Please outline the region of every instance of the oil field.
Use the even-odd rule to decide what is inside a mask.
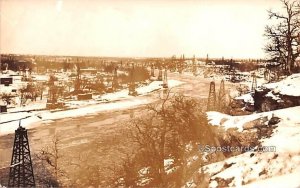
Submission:
[[[198,187],[202,188],[241,187],[299,187],[300,167],[300,47],[299,1],[279,0],[255,1],[224,1],[218,0],[180,1],[141,1],[131,0],[110,2],[106,1],[55,0],[35,1],[0,0],[0,187]]]

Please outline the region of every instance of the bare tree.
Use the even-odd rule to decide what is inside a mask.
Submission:
[[[10,105],[13,101],[13,98],[16,97],[9,93],[2,93],[1,95],[0,93],[0,98],[6,105]]]
[[[59,180],[60,178],[65,176],[66,174],[64,170],[60,167],[59,162],[62,157],[60,153],[60,142],[61,140],[55,135],[52,139],[52,140],[51,144],[46,146],[40,150],[41,151],[34,156],[41,162],[40,166],[48,171],[49,171],[48,176],[49,177],[42,177],[40,178],[44,183],[48,181],[47,186],[53,187],[54,186],[55,187],[59,185]]]
[[[132,153],[133,154],[126,153],[124,157],[121,158],[122,161],[120,165],[118,165],[114,164],[113,166],[108,168],[108,170],[110,170],[113,175],[109,181],[109,184],[117,187],[129,187],[136,186],[138,183],[140,178],[139,175],[138,171],[139,165],[138,167],[139,162],[136,159],[134,154]]]
[[[269,41],[265,47],[265,52],[271,57],[271,61],[279,62],[287,72],[289,74],[293,73],[295,66],[295,61],[299,56],[300,52],[299,45],[300,23],[299,19],[300,11],[300,5],[298,1],[281,0],[283,7],[283,12],[275,12],[271,10],[268,11],[270,21],[274,19],[278,20],[276,24],[270,25],[265,26],[265,35]]]
[[[203,155],[198,150],[198,144],[211,143],[216,144],[214,139],[216,137],[207,122],[206,115],[200,109],[201,107],[195,99],[180,95],[171,97],[169,91],[164,97],[160,103],[148,106],[147,116],[145,116],[135,119],[131,122],[130,137],[132,138],[133,144],[137,149],[133,159],[128,159],[123,161],[123,167],[121,171],[123,174],[123,185],[136,187],[144,185],[158,187],[179,187],[183,185],[191,175],[188,171],[188,159],[191,155],[191,151],[195,153],[192,155]],[[170,164],[166,165],[166,161],[174,161]],[[126,168],[129,164],[135,168]]]
[[[20,98],[21,102],[20,105],[22,105],[26,104],[27,100],[30,99],[31,101],[35,101],[37,96],[37,92],[38,90],[36,86],[33,82],[29,82],[26,86],[26,87],[20,89]]]

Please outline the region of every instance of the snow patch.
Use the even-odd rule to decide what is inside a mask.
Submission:
[[[300,96],[300,73],[296,74],[294,74],[278,82],[274,83],[265,84],[264,87],[268,88],[269,89],[273,90],[283,95],[294,96]]]
[[[209,187],[217,187],[218,179],[231,180],[227,182],[229,187],[245,187],[249,188],[264,187],[299,187],[300,185],[298,180],[300,176],[300,124],[300,106],[289,108],[279,110],[243,116],[231,116],[216,112],[207,112],[211,125],[222,126],[226,128],[233,127],[242,128],[243,124],[248,123],[259,118],[264,117],[269,120],[273,115],[280,118],[281,120],[273,130],[273,133],[270,138],[260,139],[262,147],[269,148],[276,148],[272,151],[253,151],[244,153],[224,160],[219,162],[207,165],[199,169],[199,174],[202,170],[206,173],[211,174],[211,178]]]

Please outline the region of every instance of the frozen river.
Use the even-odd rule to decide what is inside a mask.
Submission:
[[[145,105],[140,105],[135,107],[120,110],[104,111],[95,114],[74,118],[67,118],[58,120],[41,122],[33,128],[28,130],[32,156],[34,161],[34,153],[38,152],[41,148],[51,145],[52,141],[55,136],[59,142],[59,150],[61,157],[59,164],[70,174],[70,178],[76,181],[83,185],[88,185],[84,176],[94,176],[103,179],[103,185],[105,185],[105,181],[108,177],[110,173],[107,169],[111,167],[119,161],[120,155],[134,148],[126,143],[127,137],[124,131],[128,128],[126,124],[132,117],[138,117],[145,113]],[[200,98],[206,98],[208,94],[210,80],[188,75],[181,75],[173,73],[168,75],[170,79],[178,80],[185,83],[172,89],[172,92],[181,93],[185,95]],[[0,137],[0,169],[10,164],[14,134],[4,136]],[[137,96],[151,101],[151,103],[157,102],[162,91],[157,91],[145,96]],[[216,90],[218,91],[220,81],[216,81]],[[114,103],[118,106],[118,101]]]

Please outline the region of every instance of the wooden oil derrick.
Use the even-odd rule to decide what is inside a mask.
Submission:
[[[155,76],[154,71],[154,66],[155,65],[151,64],[151,77],[154,77]]]
[[[255,73],[253,73],[252,75],[253,81],[252,79],[252,84],[251,91],[254,92],[257,87],[257,81]]]
[[[225,66],[224,68],[225,64],[224,57],[222,57],[221,61],[222,65],[219,69],[219,73],[223,75],[224,75]]]
[[[212,111],[216,110],[216,98],[215,87],[215,83],[213,80],[210,84],[210,87],[208,99],[207,109],[208,111]]]
[[[205,62],[206,62],[207,65],[209,62],[209,55],[207,54]]]
[[[176,71],[176,56],[175,55],[171,57],[169,67],[172,72]]]
[[[226,104],[226,99],[225,86],[224,79],[222,79],[220,86],[218,101],[219,107],[219,111],[223,112],[221,111],[223,111]]]
[[[178,72],[181,74],[183,71],[185,60],[184,54],[183,53],[181,60],[179,62]]]
[[[50,77],[48,83],[49,88],[48,92],[48,96],[47,103],[56,103],[57,101],[58,88],[55,86],[55,82],[56,78],[54,75],[50,75]]]
[[[237,82],[236,70],[233,66],[230,72],[230,77],[231,75],[230,80],[230,81],[234,83]]]
[[[193,56],[192,69],[193,75],[196,76],[197,69],[196,64],[196,60],[195,55]]]
[[[114,73],[112,85],[113,90],[116,91],[118,89],[119,85],[118,81],[117,68],[115,68],[114,71]]]
[[[157,80],[160,81],[162,81],[162,70],[160,66],[159,68],[159,72]]]
[[[34,177],[32,164],[30,152],[29,143],[27,134],[27,130],[19,125],[21,124],[21,120],[20,119],[18,128],[15,132],[15,137],[12,156],[11,160],[11,164],[10,168],[9,177],[8,187],[35,187],[35,179]]]
[[[74,89],[77,93],[81,88],[81,72],[80,63],[78,63],[78,57],[77,59],[77,63],[75,64],[76,70],[76,77]]]
[[[267,69],[265,69],[264,74],[264,79],[269,82],[271,80],[270,77],[270,71]]]
[[[137,96],[137,90],[136,92],[135,87],[134,72],[134,66],[132,63],[132,66],[130,74],[129,90],[129,94],[127,95],[136,96]]]
[[[163,88],[168,88],[168,84],[167,75],[167,69],[165,69],[163,77],[163,86],[162,84]]]

